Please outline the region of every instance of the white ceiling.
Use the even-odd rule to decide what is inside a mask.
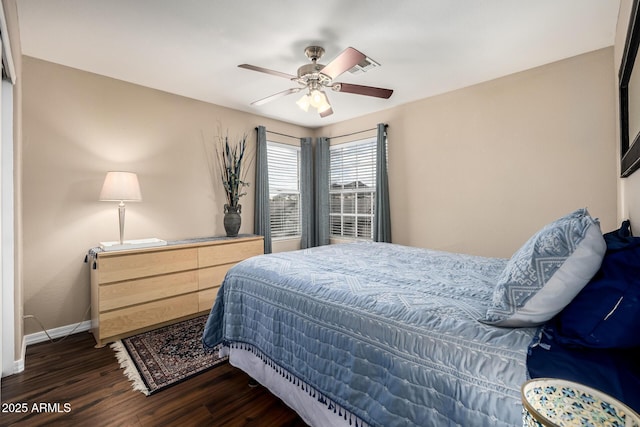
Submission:
[[[320,1],[292,0],[17,0],[22,54],[188,97],[309,127],[317,127],[385,109],[612,45],[620,0],[326,0]],[[308,61],[303,52],[307,45],[321,45],[327,52],[320,62],[326,64],[350,45],[382,65],[364,74],[343,73],[336,81],[395,89],[389,100],[344,93],[328,92],[335,114],[323,119],[314,112],[303,113],[295,104],[300,95],[289,95],[259,107],[249,106],[251,102],[297,85],[283,78],[238,68],[238,64],[246,63],[291,74]]]

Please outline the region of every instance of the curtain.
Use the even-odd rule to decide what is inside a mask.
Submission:
[[[324,137],[316,139],[315,176],[315,199],[316,207],[315,230],[316,235],[314,243],[318,246],[330,244],[329,222],[330,224],[329,205],[329,179],[330,164],[329,139]]]
[[[264,254],[272,253],[270,221],[269,186],[268,172],[267,149],[266,128],[260,125],[257,129],[256,162],[255,193],[254,234],[264,236]]]
[[[373,240],[377,242],[391,242],[391,233],[390,210],[387,167],[387,155],[386,124],[377,124],[376,166],[376,191],[377,193],[375,202],[374,229]]]
[[[301,209],[301,250],[315,246],[315,224],[313,166],[313,155],[312,138],[300,138],[301,149],[300,170],[300,187]]]

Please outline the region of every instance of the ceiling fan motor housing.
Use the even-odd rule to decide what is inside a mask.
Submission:
[[[307,57],[312,61],[314,62],[322,57],[325,52],[325,51],[322,47],[318,46],[310,46],[306,48],[304,52]]]
[[[317,60],[321,58],[326,50],[319,46],[310,46],[305,49],[305,55],[313,62],[310,64],[306,64],[298,68],[297,73],[299,82],[304,85],[308,85],[311,90],[316,89],[318,84],[323,85],[329,85],[332,79],[325,75],[321,74],[321,72],[325,67],[325,65],[317,63]]]
[[[297,73],[299,78],[311,77],[313,74],[317,74],[321,72],[321,71],[325,66],[321,64],[313,63],[311,64],[306,64],[298,68],[298,69]]]

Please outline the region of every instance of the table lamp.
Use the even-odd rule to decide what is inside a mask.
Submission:
[[[119,202],[118,208],[119,212],[119,218],[120,246],[124,243],[125,204],[124,201],[142,201],[140,188],[137,176],[134,172],[110,171],[106,175],[99,199],[101,201],[115,201]]]

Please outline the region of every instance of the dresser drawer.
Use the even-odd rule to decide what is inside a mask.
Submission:
[[[262,239],[237,242],[229,241],[229,243],[206,246],[198,248],[198,264],[200,268],[204,267],[224,264],[235,263],[256,255],[262,254],[264,250],[264,244]]]
[[[202,290],[214,287],[219,287],[222,283],[227,272],[235,263],[230,264],[226,264],[218,266],[212,267],[203,268],[198,271],[198,289]]]
[[[161,300],[124,308],[119,310],[99,314],[100,329],[99,330],[100,339],[119,335],[160,323],[190,315],[197,312],[199,303],[197,292]]]
[[[204,290],[198,292],[199,302],[198,301],[199,306],[198,310],[199,312],[206,311],[210,311],[212,307],[217,295],[220,288],[218,287]]]
[[[110,284],[104,284],[99,287],[100,311],[102,312],[174,296],[197,291],[198,289],[198,274],[197,269],[185,272],[156,276]]]
[[[198,268],[198,248],[186,248],[188,249],[167,250],[151,252],[128,254],[124,253],[113,256],[99,256],[98,261],[98,269],[100,283],[108,283],[143,277],[151,276],[186,270],[193,270]]]

